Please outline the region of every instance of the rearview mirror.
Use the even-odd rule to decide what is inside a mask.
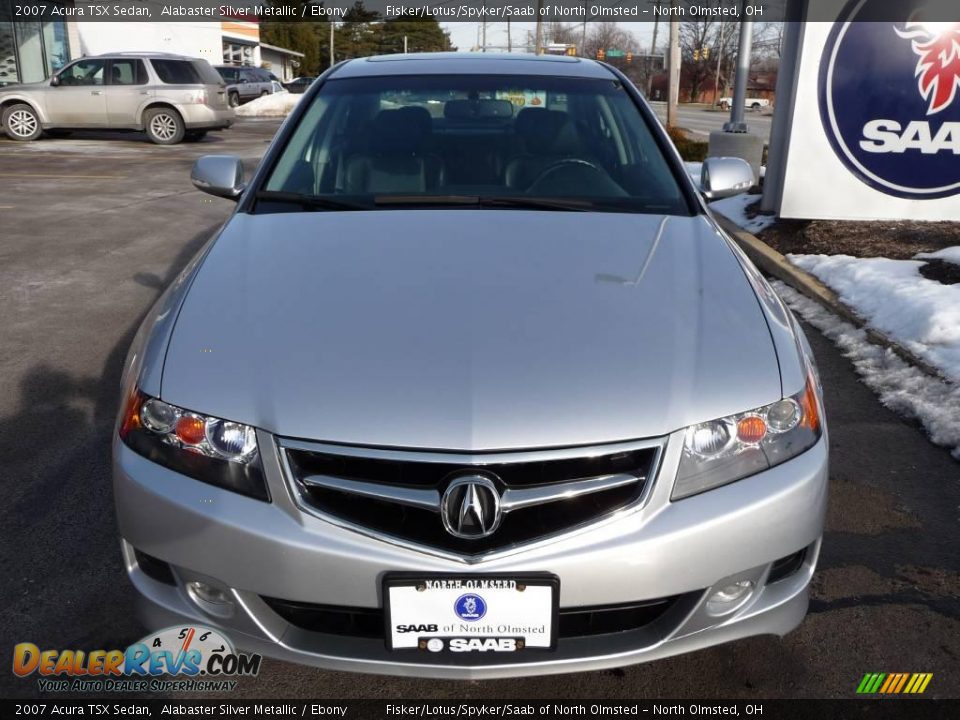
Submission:
[[[709,200],[715,200],[740,194],[749,190],[755,182],[751,166],[744,159],[733,157],[708,157],[703,164],[701,172],[701,190],[705,198]]]
[[[191,172],[191,179],[195,187],[202,191],[215,196],[234,200],[238,200],[245,187],[242,161],[238,157],[231,155],[207,155],[197,159]]]

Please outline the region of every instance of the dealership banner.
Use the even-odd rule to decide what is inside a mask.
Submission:
[[[809,0],[805,16],[822,18],[831,8],[835,16],[831,22],[808,22],[798,25],[799,51],[791,94],[789,78],[778,86],[778,112],[785,114],[782,133],[774,132],[771,155],[783,163],[777,210],[782,217],[871,220],[955,220],[960,218],[960,4],[953,0],[898,0],[894,18],[887,0]]]
[[[122,700],[108,698],[94,700],[68,701],[41,699],[26,701],[0,700],[0,718],[29,717],[93,716],[106,719],[139,717],[170,718],[190,717],[293,718],[371,720],[385,720],[409,718],[528,718],[546,719],[575,717],[612,718],[686,717],[759,718],[763,720],[848,720],[853,717],[868,720],[897,720],[920,717],[926,720],[955,720],[960,712],[960,700],[921,701],[919,706],[911,702],[848,700],[641,700],[553,699],[471,700],[257,700],[183,700],[178,699]]]
[[[566,22],[646,22],[675,20],[697,22],[738,22],[745,20],[760,22],[780,22],[785,19],[788,0],[602,0],[363,0],[363,10],[385,20],[413,20],[430,16],[441,22],[561,21]],[[128,22],[134,21],[171,22],[198,21],[326,21],[349,22],[351,9],[356,13],[355,0],[0,0],[0,19],[19,21],[70,19],[74,20]],[[876,19],[893,22],[901,17],[902,0],[876,0],[871,11]],[[812,21],[833,21],[839,0],[828,0],[811,8],[806,19]],[[932,0],[927,11],[939,19],[949,19],[956,0]]]

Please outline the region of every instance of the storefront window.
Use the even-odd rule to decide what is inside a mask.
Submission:
[[[37,82],[49,77],[69,61],[69,53],[65,21],[24,21],[13,23],[11,15],[11,5],[0,0],[0,86],[18,83]],[[47,2],[48,5],[62,5],[58,2]]]

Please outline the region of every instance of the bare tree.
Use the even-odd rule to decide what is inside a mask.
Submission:
[[[589,57],[596,57],[600,49],[607,51],[611,49],[630,51],[638,47],[637,41],[632,33],[612,22],[589,23],[583,55]]]

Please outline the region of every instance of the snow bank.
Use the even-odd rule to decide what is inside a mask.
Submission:
[[[776,222],[776,218],[771,215],[757,215],[751,219],[747,215],[747,209],[759,203],[761,199],[760,195],[742,194],[710,203],[711,208],[722,214],[748,232],[755,233],[762,231]]]
[[[843,355],[850,360],[866,385],[878,395],[881,403],[898,414],[920,421],[934,443],[950,448],[952,455],[960,461],[960,386],[948,384],[927,375],[904,361],[890,350],[871,343],[866,339],[866,332],[840,319],[821,306],[779,281],[773,281],[774,288],[793,310],[837,345]]]
[[[299,102],[303,95],[284,92],[267,95],[253,100],[236,108],[235,112],[238,117],[278,118],[286,117]]]
[[[927,253],[919,253],[913,257],[919,259],[938,259],[960,265],[960,246],[954,246],[942,249],[938,251]]]
[[[842,300],[856,310],[869,325],[883,332],[939,369],[946,378],[960,383],[960,285],[946,285],[925,278],[918,273],[924,262],[917,260],[896,260],[884,258],[856,258],[845,255],[787,255],[789,261],[814,275],[835,291]]]

